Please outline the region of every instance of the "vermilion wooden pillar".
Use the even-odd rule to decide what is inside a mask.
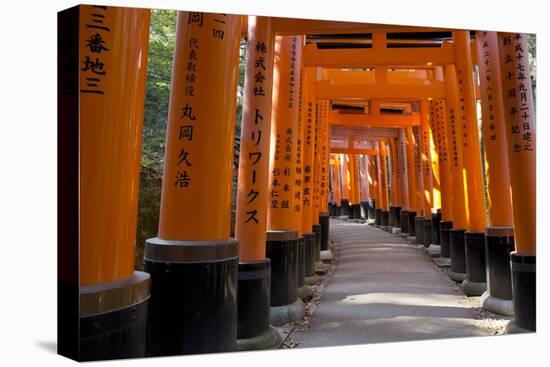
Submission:
[[[464,172],[467,186],[466,199],[469,215],[468,230],[465,234],[466,278],[462,285],[463,290],[467,295],[480,296],[486,289],[485,258],[485,246],[484,231],[487,224],[485,205],[484,184],[482,174],[480,143],[477,122],[476,103],[473,67],[470,45],[469,31],[453,31],[453,40],[457,51],[455,55],[459,94],[460,98],[460,108],[464,111],[462,115],[463,151]]]
[[[272,34],[270,18],[249,16],[247,24],[247,53],[240,146],[239,170],[236,212],[235,236],[239,243],[239,257],[237,350],[253,349],[256,345],[255,341],[261,336],[273,343],[260,346],[267,348],[280,342],[275,330],[270,326],[271,280],[271,261],[266,256],[267,210],[270,202],[269,191],[269,164],[271,121],[273,69],[274,37]],[[263,65],[265,69],[260,65],[256,66],[256,60],[264,60]]]
[[[146,270],[152,279],[148,353],[154,356],[214,352],[235,350],[237,330],[237,300],[236,295],[239,247],[237,241],[230,237],[230,213],[233,149],[241,17],[233,15],[192,12],[179,12],[168,118],[158,237],[146,240],[144,261]]]
[[[513,214],[515,245],[515,251],[511,253],[512,286],[514,305],[514,324],[520,328],[534,331],[536,327],[536,146],[536,125],[533,95],[529,71],[527,34],[498,33],[502,88],[504,106],[509,168],[513,208]]]

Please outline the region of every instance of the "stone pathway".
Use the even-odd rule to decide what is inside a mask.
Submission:
[[[456,284],[415,246],[400,237],[367,225],[331,219],[330,227],[331,239],[334,243],[333,249],[337,258],[336,269],[330,282],[323,290],[320,303],[309,321],[307,331],[296,327],[291,336],[298,348],[419,340],[458,337],[496,335],[505,327],[507,320],[480,316],[479,297],[467,298]]]

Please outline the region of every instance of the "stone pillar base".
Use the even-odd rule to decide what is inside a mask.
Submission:
[[[283,339],[277,330],[272,326],[270,326],[269,329],[262,334],[258,336],[253,337],[244,339],[237,339],[237,351],[261,350],[272,349],[277,349],[281,346]]]
[[[481,296],[487,289],[487,283],[485,282],[476,282],[466,279],[461,284],[464,294],[468,296]]]
[[[499,298],[489,295],[488,290],[481,295],[480,301],[483,308],[491,312],[507,316],[514,316],[513,304],[513,300],[507,300]]]
[[[287,305],[279,306],[272,306],[270,309],[270,323],[275,326],[282,326],[302,319],[305,314],[305,307],[304,303],[301,299],[297,298],[295,302]]]

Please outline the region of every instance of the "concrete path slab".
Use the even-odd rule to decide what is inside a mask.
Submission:
[[[331,219],[330,224],[331,239],[334,243],[333,252],[336,259],[336,269],[330,282],[324,289],[320,303],[309,321],[308,330],[294,329],[291,339],[301,347],[315,347],[418,340],[472,336],[495,335],[495,330],[487,326],[484,320],[476,319],[472,303],[448,277],[416,247],[404,239],[367,225]]]

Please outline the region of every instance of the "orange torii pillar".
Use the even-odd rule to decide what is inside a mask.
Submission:
[[[320,261],[320,257],[322,237],[322,229],[319,218],[321,203],[321,168],[322,160],[321,156],[323,135],[324,115],[325,101],[316,100],[316,118],[315,131],[314,156],[313,179],[313,206],[312,211],[313,215],[312,230],[315,234],[315,263],[316,268]],[[319,67],[316,73],[319,74]]]
[[[320,192],[319,205],[319,222],[321,231],[320,232],[320,251],[327,251],[329,248],[329,221],[328,198],[328,182],[329,177],[328,173],[329,161],[329,154],[330,134],[328,120],[328,113],[330,105],[329,101],[325,100],[321,100],[320,119],[320,134],[319,159],[320,163],[319,168],[319,188]],[[324,268],[322,263],[318,265]]]
[[[230,214],[232,167],[241,16],[194,12],[179,12],[168,118],[158,237],[146,240],[144,260],[145,270],[151,274],[152,283],[149,328],[148,354],[155,356],[228,351],[235,350],[237,330],[237,276],[239,249],[238,242],[230,236]]]
[[[297,287],[298,297],[304,301],[312,295],[312,291],[310,287],[305,284],[306,272],[306,239],[303,230],[303,199],[304,159],[305,116],[303,112],[303,82],[304,76],[300,72],[298,106],[298,117],[296,151],[296,165],[295,184],[293,206],[296,216],[296,222],[298,229],[298,280]]]
[[[432,209],[431,220],[425,222],[428,227],[425,232],[429,230],[429,234],[425,238],[425,242],[428,247],[428,251],[432,257],[439,256],[440,244],[439,227],[441,219],[441,200],[440,173],[438,151],[436,145],[438,126],[438,121],[436,117],[436,101],[431,100],[429,104],[429,121],[431,133],[430,146],[431,165],[432,177]]]
[[[447,139],[449,143],[450,173],[453,177],[452,184],[452,189],[453,229],[450,230],[450,250],[451,262],[448,274],[451,279],[455,281],[463,281],[466,276],[466,268],[464,248],[464,235],[468,226],[468,209],[466,203],[466,187],[464,174],[462,140],[462,113],[460,108],[456,70],[454,65],[445,65],[445,76],[447,111]]]
[[[135,269],[135,255],[142,132],[147,62],[150,10],[81,4],[58,13],[58,67],[59,186],[58,297],[58,354],[80,361],[141,357],[146,356],[146,323],[150,297],[150,275]],[[76,205],[66,196],[79,197]]]
[[[378,202],[375,216],[376,224],[382,227],[389,227],[389,210],[388,187],[388,172],[387,168],[388,154],[388,149],[385,141],[380,141],[378,144],[380,154],[375,156],[375,171],[377,176],[375,188],[378,192]]]
[[[390,201],[388,222],[387,227],[383,229],[391,231],[393,227],[395,227],[398,220],[397,218],[400,214],[401,207],[400,206],[400,194],[399,175],[398,152],[396,139],[392,137],[389,140],[389,154],[390,178]]]
[[[364,220],[368,220],[368,207],[369,189],[367,176],[368,166],[368,162],[367,155],[359,155],[360,177],[360,207],[361,209],[360,218]]]
[[[379,200],[378,195],[378,185],[376,167],[375,163],[376,157],[371,155],[366,155],[367,173],[367,181],[369,196],[367,203],[368,220],[367,221],[368,224],[375,224],[376,206],[376,202]]]
[[[235,237],[239,241],[238,306],[237,350],[252,349],[256,346],[266,348],[272,347],[280,343],[280,338],[274,328],[270,326],[270,317],[271,261],[266,256],[266,246],[269,164],[273,70],[273,36],[271,30],[271,20],[267,17],[248,16],[248,22],[246,72],[245,76],[238,184],[236,210]],[[265,70],[260,66],[256,66],[256,60],[264,59]],[[269,343],[258,345],[258,340],[269,340]],[[264,92],[258,93],[260,87]]]
[[[341,182],[340,154],[332,154],[332,158],[334,162],[333,177],[333,183],[332,190],[333,188],[334,208],[334,213],[335,218],[340,216],[340,204],[342,199]]]
[[[475,91],[475,84],[470,46],[470,40],[469,31],[453,31],[453,39],[456,49],[456,66],[461,108],[464,112],[462,116],[463,130],[463,155],[465,179],[467,186],[467,203],[469,214],[468,230],[465,234],[465,244],[466,278],[462,285],[464,293],[469,296],[479,296],[486,291],[485,240],[485,228],[487,224],[484,186],[481,159],[481,152],[478,129],[477,109]]]
[[[334,198],[335,194],[335,189],[334,162],[334,155],[330,152],[329,161],[329,194],[328,192],[329,197],[328,201],[329,211],[329,217],[333,217],[334,216],[335,206],[335,202]]]
[[[437,265],[441,267],[450,267],[450,231],[452,228],[452,180],[453,178],[450,172],[450,167],[449,150],[447,136],[447,124],[445,100],[437,100],[434,107],[437,130],[435,132],[435,138],[438,157],[439,174],[440,178],[441,208],[441,215],[439,225],[439,257],[434,260]],[[443,76],[441,72],[441,80]]]
[[[303,128],[304,140],[302,145],[303,159],[302,225],[302,236],[304,237],[305,255],[305,284],[312,285],[316,283],[315,276],[315,260],[316,236],[313,230],[313,195],[315,152],[314,148],[315,140],[316,109],[313,91],[313,84],[315,81],[315,70],[312,68],[302,68],[302,86],[304,107],[302,109],[302,120],[305,121]]]
[[[355,154],[350,156],[352,165],[351,175],[352,179],[352,194],[353,198],[351,207],[352,219],[361,219],[360,194],[360,173],[359,156]]]
[[[301,57],[303,36],[277,36],[275,40],[271,124],[269,192],[269,201],[267,217],[268,226],[266,256],[271,259],[271,305],[270,320],[272,325],[279,326],[301,319],[305,311],[304,303],[298,296],[298,273],[299,239],[294,206],[297,154],[299,98],[299,83],[301,72]]]
[[[328,205],[329,217],[335,216],[334,215],[334,193],[333,189],[334,183],[334,166],[333,155],[331,152],[329,155],[329,178],[328,183],[329,181],[328,194]]]
[[[411,232],[415,233],[414,222],[417,211],[417,187],[416,176],[414,167],[415,159],[415,147],[414,136],[412,127],[408,127],[404,128],[406,144],[406,168],[408,187],[408,196],[409,206],[408,211],[401,211],[401,237],[409,237]]]
[[[351,189],[349,163],[349,156],[345,154],[340,154],[341,160],[341,172],[342,192],[341,211],[341,215],[342,219],[350,218],[351,212],[350,204],[351,196]]]
[[[396,221],[392,229],[392,233],[399,234],[403,231],[403,223],[406,222],[408,226],[409,197],[407,157],[407,138],[405,128],[400,128],[398,131],[399,133],[397,145],[398,157],[398,171],[400,186],[401,209],[396,216]]]
[[[409,212],[409,231],[407,239],[416,243],[416,218],[419,213],[423,212],[424,205],[423,188],[422,161],[421,136],[421,131],[420,126],[414,126],[412,129],[412,171],[415,177],[415,204],[414,211]]]
[[[349,219],[356,219],[356,204],[357,206],[356,197],[357,188],[356,183],[356,177],[355,173],[356,173],[355,155],[347,155],[349,162],[349,167],[348,165],[349,170],[350,182],[350,212]]]
[[[346,159],[348,162],[348,172],[349,176],[350,198],[349,202],[350,204],[350,208],[349,219],[356,219],[355,215],[357,210],[355,209],[356,203],[356,182],[355,171],[356,169],[354,155],[346,154]]]
[[[502,91],[497,34],[496,32],[485,32],[477,31],[476,36],[477,54],[479,73],[482,114],[482,130],[485,158],[489,222],[485,232],[485,243],[487,286],[487,290],[481,298],[483,307],[493,312],[513,316],[513,310],[510,263],[510,254],[514,249],[512,201],[511,203],[509,168],[508,163],[508,149],[506,137],[505,113],[502,97]]]
[[[515,251],[510,254],[514,313],[514,320],[509,325],[509,330],[519,329],[535,331],[536,327],[536,179],[536,130],[535,111],[529,70],[527,34],[498,33],[498,37],[503,99],[505,116],[506,134],[508,145],[508,158],[513,208]]]
[[[431,212],[433,201],[433,186],[431,149],[432,133],[429,121],[429,108],[427,100],[423,99],[419,101],[420,123],[420,130],[421,138],[420,142],[422,155],[421,159],[422,165],[423,195],[423,202],[420,206],[421,210],[415,219],[416,244],[425,244],[428,239],[428,247],[431,241]],[[427,225],[428,231],[425,230]]]

